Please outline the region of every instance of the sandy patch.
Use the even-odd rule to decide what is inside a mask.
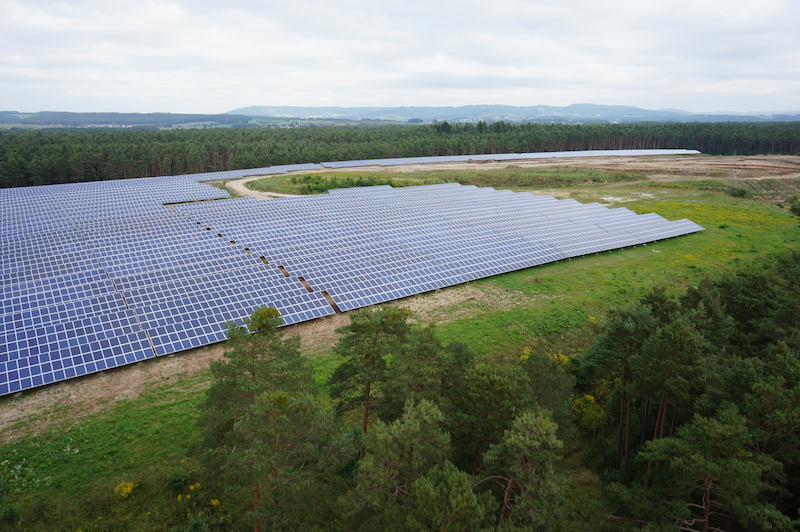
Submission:
[[[261,192],[249,189],[245,185],[245,183],[272,177],[274,175],[263,175],[261,176],[252,176],[242,179],[226,181],[225,185],[228,190],[234,194],[240,196],[249,196],[264,200],[285,197],[296,197],[293,195],[268,192]]]
[[[607,206],[611,206],[617,203],[623,203],[641,200],[643,198],[653,198],[655,194],[645,193],[639,193],[635,192],[630,194],[637,197],[627,197],[607,196],[603,196],[598,199],[604,200],[603,201],[602,205]]]
[[[599,198],[603,201],[602,205],[607,206],[612,205],[616,203],[623,203],[628,202],[635,201],[635,198],[630,198],[611,196],[603,196]]]
[[[348,313],[337,313],[325,317],[291,326],[284,329],[285,334],[299,334],[301,341],[301,352],[306,355],[313,356],[318,356],[327,354],[339,338],[335,331],[339,328],[349,325],[350,322]]]

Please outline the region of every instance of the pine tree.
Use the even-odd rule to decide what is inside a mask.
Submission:
[[[506,430],[501,441],[491,446],[484,458],[487,479],[493,480],[499,485],[502,503],[497,525],[532,527],[537,530],[552,530],[556,527],[557,519],[566,489],[566,479],[554,468],[560,459],[559,453],[564,444],[556,437],[557,426],[548,411],[538,409],[523,413],[515,419],[510,429]]]
[[[350,314],[350,324],[337,330],[337,333],[344,335],[334,348],[334,354],[343,360],[342,364],[335,369],[328,382],[331,388],[331,396],[339,401],[340,412],[349,410],[359,404],[363,407],[362,426],[362,433],[367,434],[374,385],[386,380],[387,360],[403,349],[406,336],[410,328],[407,320],[410,316],[409,311],[387,306],[374,311],[364,310]]]

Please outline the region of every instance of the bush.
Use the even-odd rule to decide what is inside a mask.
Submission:
[[[0,510],[0,520],[8,522],[17,522],[21,516],[20,512],[16,506],[12,505],[7,505]]]
[[[306,195],[324,193],[331,189],[333,189],[387,185],[395,186],[392,180],[377,176],[366,175],[355,177],[332,177],[328,178],[318,174],[306,175],[291,178],[292,184],[301,184],[301,194]]]
[[[273,307],[262,307],[253,311],[248,326],[252,332],[267,332],[276,329],[282,324],[283,320],[278,310]]]
[[[167,478],[167,487],[176,495],[182,492],[188,485],[190,478],[190,474],[185,471],[176,471]]]
[[[752,198],[752,193],[748,190],[736,187],[731,187],[727,190],[727,194],[733,197],[740,198]]]

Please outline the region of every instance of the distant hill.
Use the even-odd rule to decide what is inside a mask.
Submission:
[[[475,121],[482,120],[491,122],[503,120],[513,122],[604,123],[613,122],[629,123],[638,122],[745,122],[800,121],[800,110],[778,115],[695,113],[671,109],[649,110],[628,106],[585,104],[574,104],[563,107],[542,105],[527,107],[503,105],[473,105],[454,107],[307,107],[281,106],[255,106],[236,109],[228,113],[232,114],[262,117],[348,119],[352,120],[371,119],[407,121],[414,119],[424,120]]]
[[[165,127],[196,127],[200,125],[243,125],[248,123],[250,117],[230,113],[210,115],[203,114],[141,113],[86,113],[52,112],[22,113],[10,111],[2,111],[0,115],[0,123],[6,124],[78,127],[97,126],[104,127],[133,127],[137,126],[158,128]]]
[[[24,113],[13,111],[0,111],[0,124],[26,126],[160,128],[183,127],[257,127],[290,120],[316,119],[331,123],[351,123],[357,121],[396,121],[413,123],[439,121],[495,122],[586,123],[690,122],[757,122],[800,121],[800,110],[781,114],[700,114],[671,109],[649,110],[626,106],[575,104],[563,107],[541,105],[528,107],[501,105],[474,105],[455,107],[313,107],[267,106],[245,107],[221,114],[129,113],[92,113],[46,112]]]

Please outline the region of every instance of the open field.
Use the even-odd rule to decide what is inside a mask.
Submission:
[[[289,194],[301,194],[301,179],[307,175],[319,174],[329,181],[352,179],[356,178],[390,180],[397,186],[454,182],[537,193],[554,193],[553,189],[572,188],[590,189],[606,187],[610,185],[624,186],[640,182],[663,183],[667,186],[689,186],[724,191],[730,187],[741,188],[757,198],[775,203],[784,202],[800,192],[800,156],[717,157],[695,155],[691,156],[613,157],[576,158],[572,159],[520,161],[512,163],[487,161],[467,163],[444,163],[389,167],[362,167],[340,171],[324,170],[263,178],[253,177],[229,183],[243,195],[248,194],[240,186],[245,184],[250,191]]]
[[[421,168],[366,168],[345,172],[325,172],[327,178],[369,174],[401,184],[452,181],[531,192],[631,209],[638,213],[655,212],[668,219],[688,218],[706,228],[702,233],[519,271],[393,302],[411,310],[418,322],[436,324],[444,341],[462,340],[485,358],[515,358],[525,349],[570,355],[584,351],[600,329],[609,309],[635,299],[657,284],[674,294],[710,275],[744,266],[753,260],[788,249],[800,249],[800,224],[786,209],[800,191],[800,157],[693,157],[668,158],[607,158],[513,164],[427,165]],[[0,528],[47,530],[170,530],[201,506],[212,512],[211,500],[220,495],[191,490],[192,465],[183,459],[189,442],[195,437],[194,412],[209,378],[208,361],[221,357],[224,348],[215,345],[0,399],[0,464]],[[348,316],[339,314],[287,328],[287,334],[300,334],[303,352],[314,359],[317,381],[322,383],[339,362],[329,354],[336,340],[335,329],[347,324]],[[262,180],[262,188],[271,192],[296,193],[289,175]],[[124,481],[138,484],[128,497],[120,497],[113,489]],[[576,479],[587,490],[596,489],[596,478]],[[240,195],[253,194],[236,181],[227,185]],[[191,493],[193,506],[175,499]]]

